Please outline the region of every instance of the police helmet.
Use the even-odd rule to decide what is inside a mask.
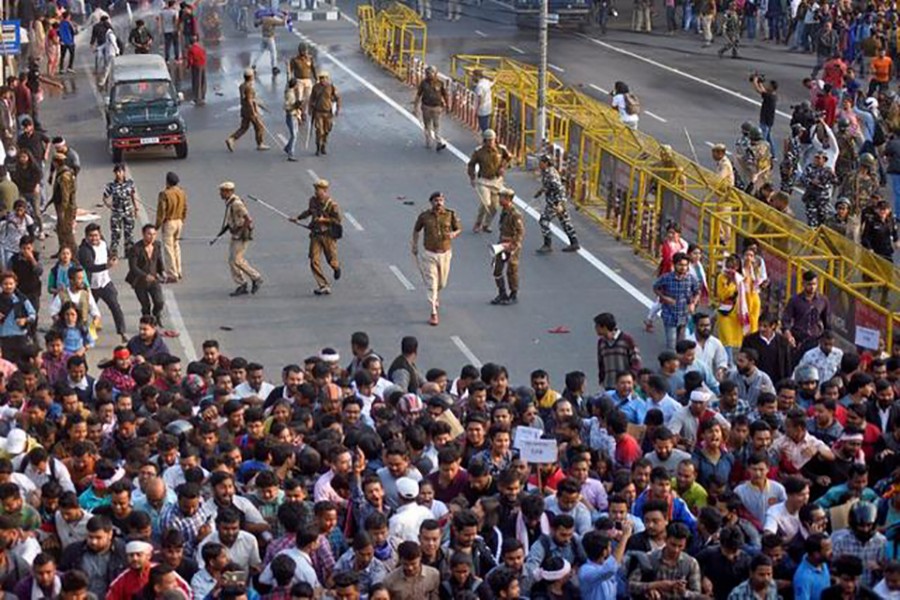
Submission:
[[[804,366],[797,369],[795,373],[795,378],[798,383],[811,382],[816,382],[820,381],[820,376],[817,368],[813,366]]]
[[[837,123],[838,129],[842,131],[848,129],[850,126],[850,122],[848,118],[842,117],[837,120]]]
[[[866,166],[870,168],[877,168],[877,161],[874,156],[870,153],[864,153],[859,157],[860,164]]]
[[[873,524],[876,522],[877,514],[877,506],[871,502],[865,501],[859,501],[851,507],[849,515],[849,523],[851,527],[860,525]]]
[[[746,121],[741,124],[741,130],[743,134],[748,134],[751,129],[754,125],[750,122]]]
[[[761,129],[757,126],[751,126],[751,127],[748,133],[749,137],[751,141],[762,141],[763,137]]]

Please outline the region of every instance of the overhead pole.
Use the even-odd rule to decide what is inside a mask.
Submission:
[[[548,31],[549,9],[549,0],[541,0],[541,6],[539,18],[539,39],[540,57],[538,75],[539,82],[538,87],[538,115],[536,148],[538,152],[542,151],[547,139],[547,99],[548,77]]]

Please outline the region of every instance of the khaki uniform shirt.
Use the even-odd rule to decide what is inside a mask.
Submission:
[[[252,82],[245,82],[239,85],[239,90],[241,109],[241,117],[246,118],[251,118],[257,116],[258,112],[258,104],[257,104],[255,88]]]
[[[156,221],[156,227],[160,228],[165,222],[173,220],[185,220],[187,213],[187,200],[185,192],[178,186],[172,186],[166,188],[159,193]]]
[[[420,574],[416,577],[409,578],[404,575],[402,567],[398,567],[392,571],[384,578],[383,582],[393,600],[438,600],[441,581],[440,572],[432,567],[422,565]]]
[[[726,182],[730,186],[735,186],[735,180],[733,166],[731,162],[726,156],[716,162],[716,174],[719,180]]]
[[[445,103],[446,90],[443,82],[439,79],[431,80],[425,78],[419,84],[417,95],[421,97],[421,102],[423,106],[432,107],[440,107]]]
[[[272,38],[275,37],[275,28],[285,23],[281,18],[269,16],[271,17],[264,17],[261,21],[261,34],[264,39]]]
[[[76,202],[75,198],[76,190],[76,179],[74,173],[70,167],[63,166],[58,172],[54,182],[54,187],[52,197],[52,202],[62,212],[70,211],[74,213],[76,209]]]
[[[506,147],[500,144],[496,144],[492,147],[482,145],[477,148],[471,157],[467,167],[467,171],[470,178],[475,178],[476,174],[476,164],[478,167],[478,177],[484,179],[494,179],[502,176],[512,157]]]
[[[856,170],[844,179],[839,189],[838,196],[847,197],[851,203],[851,214],[855,216],[859,214],[870,205],[872,196],[879,193],[880,189],[877,180],[869,174],[865,174],[860,170]]]
[[[316,79],[316,70],[311,57],[296,56],[292,59],[290,64],[291,74],[294,78],[314,80]]]
[[[446,208],[440,213],[431,210],[423,211],[418,217],[414,227],[414,233],[424,230],[423,244],[426,250],[436,253],[442,253],[450,250],[451,244],[450,234],[461,230],[460,223],[455,211]]]
[[[340,104],[340,99],[338,94],[334,85],[330,83],[324,83],[318,82],[313,87],[310,97],[310,105],[313,112],[331,114],[333,113],[333,107]]]
[[[342,219],[340,209],[337,203],[330,197],[324,200],[320,200],[317,196],[313,195],[309,200],[308,208],[299,214],[298,221],[312,216],[314,220],[310,225],[310,236],[324,235],[326,236],[330,235],[330,226],[340,224]],[[327,221],[315,221],[316,218],[323,218]]]
[[[250,239],[249,232],[249,226],[251,219],[245,204],[240,197],[235,194],[233,194],[226,205],[225,224],[229,230],[233,240],[246,240]]]
[[[515,252],[521,247],[525,232],[525,227],[523,218],[519,210],[515,206],[511,206],[501,211],[499,222],[499,243],[509,243],[511,246],[511,252]]]

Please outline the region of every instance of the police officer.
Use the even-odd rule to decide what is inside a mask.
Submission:
[[[324,254],[326,261],[333,271],[334,281],[340,280],[341,270],[338,257],[337,240],[342,236],[341,213],[339,207],[335,201],[330,197],[328,180],[320,179],[314,183],[314,195],[309,198],[308,208],[290,221],[298,223],[307,218],[311,218],[309,251],[310,267],[318,287],[314,291],[314,295],[327,295],[331,293],[328,281],[323,273],[319,255]]]
[[[749,176],[747,164],[747,156],[750,146],[750,141],[749,134],[754,124],[745,121],[741,126],[741,134],[735,142],[733,155],[734,157],[734,165],[736,169],[735,178],[735,185],[741,189],[746,189],[747,183]]]
[[[793,189],[794,183],[796,178],[800,159],[803,149],[803,137],[806,131],[804,127],[801,123],[794,123],[791,127],[791,136],[784,141],[784,150],[783,157],[780,163],[780,191],[790,194]]]
[[[802,198],[805,208],[808,225],[814,228],[824,223],[827,216],[827,210],[833,187],[837,180],[835,173],[826,163],[827,156],[825,152],[821,150],[814,155],[811,163],[806,167],[800,179],[801,185],[805,186],[806,190]]]
[[[870,153],[863,153],[859,158],[859,164],[857,169],[846,176],[842,181],[839,187],[838,195],[848,198],[850,202],[850,209],[848,237],[858,242],[860,238],[861,223],[871,216],[874,196],[878,195],[880,190],[877,173],[878,163],[876,158]]]
[[[859,163],[858,142],[857,137],[850,131],[850,122],[847,118],[843,117],[837,120],[837,139],[838,155],[836,160],[834,169],[838,179],[842,181],[851,173],[857,169]]]
[[[540,254],[552,253],[552,237],[550,231],[550,224],[554,218],[558,218],[569,240],[569,245],[563,248],[563,252],[575,252],[581,248],[567,209],[567,200],[560,176],[557,170],[553,165],[553,157],[549,155],[543,155],[539,162],[541,173],[541,187],[535,194],[535,198],[544,195],[545,203],[539,222],[544,244],[536,251]]]
[[[755,195],[759,192],[763,185],[770,182],[772,173],[772,159],[771,148],[764,138],[761,129],[757,126],[752,126],[749,133],[750,145],[746,158],[749,174],[748,193]]]
[[[726,185],[729,187],[735,186],[735,179],[734,168],[730,160],[727,156],[726,146],[723,144],[714,144],[711,150],[712,158],[715,164],[716,176],[720,185]]]
[[[257,99],[254,83],[254,70],[245,68],[244,75],[244,81],[239,87],[241,123],[238,129],[226,139],[226,145],[229,151],[233,153],[235,143],[249,128],[251,124],[253,127],[258,151],[268,150],[269,146],[264,143],[264,134],[265,126],[261,120],[260,110],[264,107]]]
[[[428,292],[428,299],[431,310],[429,324],[436,327],[439,323],[438,311],[439,305],[439,291],[447,286],[452,255],[451,241],[461,233],[461,225],[455,211],[446,208],[444,194],[436,191],[428,198],[432,209],[421,212],[415,223],[412,235],[411,250],[415,257]],[[424,253],[420,259],[418,251],[418,242],[419,232],[423,232],[423,241]]]
[[[851,233],[850,227],[851,223],[850,218],[850,209],[851,203],[849,199],[845,197],[841,197],[835,203],[835,214],[829,216],[826,222],[826,226],[846,237],[853,239]]]
[[[338,116],[341,106],[341,100],[335,87],[330,80],[330,74],[326,71],[319,71],[318,76],[318,81],[311,91],[309,104],[315,128],[317,149],[316,156],[327,154],[326,145],[333,126],[333,119]]]
[[[130,250],[133,245],[134,216],[137,210],[137,201],[135,185],[132,179],[126,177],[125,167],[122,163],[118,163],[113,167],[114,180],[107,184],[102,199],[103,204],[111,210],[110,223],[111,239],[109,247],[110,257],[119,257],[119,245],[124,234],[125,257],[130,254]]]
[[[483,144],[474,151],[467,165],[467,171],[471,184],[475,188],[480,204],[473,230],[476,233],[483,231],[491,234],[490,226],[498,207],[498,191],[504,187],[503,178],[506,169],[510,164],[512,157],[506,147],[497,143],[495,132],[491,129],[486,129],[482,134]]]
[[[298,47],[298,55],[292,58],[289,64],[289,68],[290,76],[298,81],[299,93],[299,100],[302,104],[301,110],[300,123],[304,122],[308,111],[308,104],[311,92],[315,82],[317,80],[315,63],[309,52],[307,45],[301,42]]]
[[[226,208],[221,230],[218,234],[219,238],[227,232],[231,235],[228,260],[230,272],[233,279],[239,286],[229,295],[236,297],[250,293],[255,294],[263,282],[261,275],[245,258],[245,253],[252,239],[253,223],[246,206],[240,197],[235,194],[235,183],[226,181],[219,185],[220,197],[225,204]],[[248,290],[248,279],[251,285]]]
[[[514,205],[513,201],[515,194],[513,190],[504,187],[499,193],[499,202],[502,209],[499,220],[499,245],[504,248],[494,256],[493,273],[494,279],[498,289],[498,295],[490,302],[494,305],[516,304],[519,284],[518,267],[520,252],[525,233],[524,221],[521,214]]]
[[[732,58],[738,58],[738,49],[740,40],[741,26],[741,18],[737,11],[736,4],[732,2],[729,5],[724,15],[723,30],[725,38],[725,45],[718,51],[718,55],[721,59],[727,51],[731,51]]]
[[[76,175],[74,170],[66,164],[66,154],[59,152],[54,157],[55,176],[53,182],[51,202],[56,207],[57,219],[56,231],[58,239],[59,249],[67,245],[73,252],[77,249],[73,229],[77,211],[76,188]]]
[[[412,106],[415,112],[420,105],[425,138],[426,148],[430,149],[433,141],[438,152],[446,148],[446,143],[440,136],[440,119],[444,109],[450,105],[448,92],[443,82],[438,77],[436,67],[428,66],[425,71],[425,77],[420,83]]]

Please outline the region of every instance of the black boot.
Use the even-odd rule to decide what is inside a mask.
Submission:
[[[249,294],[248,284],[244,283],[237,287],[229,296],[235,297]]]
[[[518,303],[517,302],[517,291],[511,291],[507,298],[506,304],[510,305]]]
[[[539,248],[535,251],[539,254],[547,254],[552,252],[552,238],[548,236],[544,237],[543,245]]]
[[[316,151],[315,156],[320,156],[320,155],[322,152],[322,147],[320,143],[318,142],[317,141],[316,147]]]
[[[327,141],[325,140],[324,139],[321,145],[321,154],[323,155],[327,155],[326,147]]]
[[[256,294],[263,282],[262,278],[255,280],[252,282],[252,286],[250,292],[252,294]]]
[[[495,298],[490,301],[490,304],[495,305],[502,305],[508,303],[509,298],[504,292],[500,292]]]

